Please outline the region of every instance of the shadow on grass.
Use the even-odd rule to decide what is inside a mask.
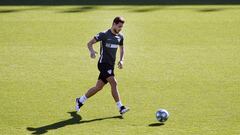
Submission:
[[[150,127],[156,127],[163,126],[165,124],[163,123],[154,123],[147,125]]]
[[[81,121],[82,119],[83,118],[79,115],[78,115],[76,111],[72,111],[74,112],[68,112],[71,116],[72,118],[65,120],[61,121],[51,124],[35,128],[31,127],[27,127],[27,128],[28,131],[32,131],[32,134],[42,134],[46,133],[50,130],[56,130],[56,129],[64,127],[70,125],[81,124],[94,122],[103,120],[112,119],[123,119],[123,117],[122,116],[118,116],[108,117],[100,118],[89,120],[85,120]]]
[[[19,10],[5,9],[7,10],[0,10],[0,13],[7,13],[18,12]]]
[[[26,11],[42,10],[44,10],[49,6],[30,6],[32,7],[25,8],[21,7],[19,8],[13,7],[15,8],[5,9],[0,9],[0,14],[3,13],[1,14],[6,13],[12,13]]]
[[[94,6],[83,6],[81,7],[77,7],[67,10],[61,11],[61,13],[73,13],[86,12],[93,10],[94,10],[98,7]]]
[[[200,12],[213,12],[225,10],[227,9],[219,8],[207,8],[198,10]]]

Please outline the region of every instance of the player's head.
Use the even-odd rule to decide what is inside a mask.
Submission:
[[[123,17],[115,17],[112,24],[112,28],[115,33],[119,33],[121,30],[125,21]]]

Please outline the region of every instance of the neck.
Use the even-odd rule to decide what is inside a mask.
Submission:
[[[115,35],[117,35],[117,33],[112,29],[114,28],[111,28],[111,32]]]

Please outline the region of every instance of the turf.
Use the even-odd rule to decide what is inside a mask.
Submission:
[[[0,134],[4,135],[23,134],[51,134],[64,135],[68,134],[121,135],[151,135],[185,135],[189,134],[200,135],[240,135],[240,56],[240,6],[208,6],[203,6],[0,6]],[[89,88],[94,85],[98,76],[97,59],[91,60],[85,44],[96,34],[110,27],[113,17],[120,15],[125,16],[126,22],[123,32],[125,36],[126,57],[124,70],[115,70],[122,101],[130,107],[131,111],[122,120],[118,115],[118,111],[110,92],[110,87],[108,86],[95,96],[87,101],[79,115],[74,112],[74,101],[76,97],[82,95]],[[170,118],[164,125],[158,124],[155,118],[155,113],[158,108],[166,108],[170,114]],[[99,52],[99,45],[95,44],[95,49]]]

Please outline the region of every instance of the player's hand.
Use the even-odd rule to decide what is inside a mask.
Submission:
[[[93,60],[96,56],[97,52],[96,51],[92,51],[91,53],[90,51],[90,56]]]
[[[123,68],[123,61],[119,61],[118,64],[118,68],[121,69]]]

